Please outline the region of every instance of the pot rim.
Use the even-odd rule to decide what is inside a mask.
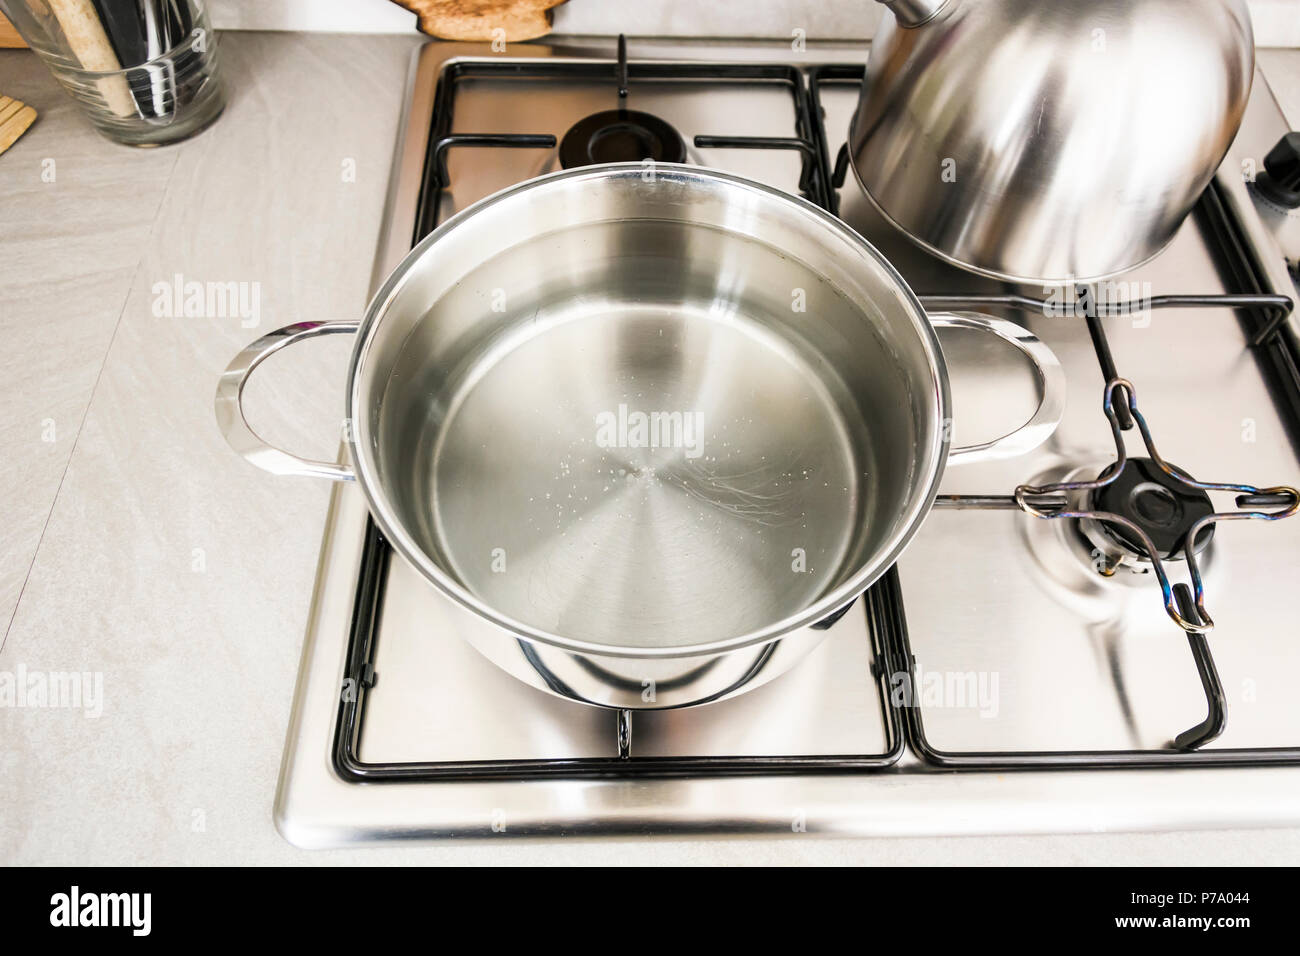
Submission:
[[[447,597],[522,641],[542,644],[585,655],[638,659],[673,659],[715,655],[773,642],[822,620],[862,594],[892,566],[914,536],[933,504],[946,466],[950,444],[947,428],[936,427],[931,445],[919,450],[929,461],[917,473],[930,475],[922,492],[913,489],[906,519],[890,539],[856,570],[850,578],[799,612],[745,634],[697,644],[656,647],[636,647],[579,640],[536,628],[494,610],[438,566],[408,532],[380,486],[368,415],[359,415],[361,379],[375,333],[417,262],[429,255],[436,244],[466,220],[488,208],[559,181],[640,177],[646,172],[642,163],[616,163],[563,170],[519,183],[484,198],[442,222],[406,255],[373,297],[361,322],[349,366],[346,415],[353,425],[349,447],[356,478],[375,521],[394,549]],[[709,168],[682,164],[654,163],[655,175],[684,182],[712,180],[793,206],[835,232],[876,262],[901,298],[925,354],[931,375],[927,390],[931,390],[940,425],[949,417],[951,403],[947,370],[939,340],[920,301],[895,268],[874,246],[836,217],[806,199],[753,180]]]

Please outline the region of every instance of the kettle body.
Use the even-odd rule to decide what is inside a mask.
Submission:
[[[1155,256],[1169,243],[1224,158],[1244,114],[1254,72],[1253,32],[1245,0],[893,0],[873,43],[848,141],[852,168],[861,187],[884,216],[928,251],[971,271],[1016,283],[1094,282],[1125,272]]]

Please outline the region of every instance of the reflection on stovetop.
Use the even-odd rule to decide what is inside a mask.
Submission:
[[[428,586],[400,559],[390,565],[381,611],[383,628],[374,657],[375,687],[368,693],[358,756],[364,763],[385,764],[448,760],[512,760],[617,757],[615,714],[557,698],[523,685],[480,656],[465,639],[466,630],[487,625]],[[633,716],[634,750],[637,757],[824,754],[880,754],[888,749],[887,732],[871,673],[873,662],[865,615],[860,603],[789,677],[727,701],[682,710],[638,713]]]

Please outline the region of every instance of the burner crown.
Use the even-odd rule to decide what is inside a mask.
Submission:
[[[1145,531],[1164,557],[1170,558],[1181,549],[1192,524],[1213,512],[1213,505],[1207,493],[1175,479],[1162,470],[1151,457],[1128,458],[1118,478],[1092,494],[1094,510],[1114,513],[1131,520]],[[1132,531],[1117,524],[1104,523],[1104,528],[1119,544],[1141,557],[1146,557],[1144,544]],[[1199,533],[1194,549],[1199,553],[1208,545],[1215,530],[1212,523]],[[1188,477],[1184,471],[1174,468],[1178,474]]]

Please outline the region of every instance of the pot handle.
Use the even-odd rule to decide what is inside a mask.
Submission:
[[[277,351],[294,343],[318,336],[341,333],[355,333],[361,324],[353,319],[329,322],[303,322],[289,325],[264,335],[238,353],[220,377],[214,399],[214,406],[218,427],[232,448],[254,465],[274,474],[324,477],[333,480],[353,480],[355,476],[350,467],[343,463],[306,459],[269,445],[251,427],[245,417],[242,406],[242,391],[256,367]]]
[[[949,461],[955,464],[994,460],[1019,456],[1039,446],[1050,437],[1058,426],[1064,412],[1066,389],[1065,375],[1058,359],[1048,346],[1022,326],[1008,320],[974,313],[933,313],[929,317],[934,328],[961,328],[989,333],[1013,346],[1029,359],[1035,369],[1042,398],[1037,409],[1025,424],[1003,436],[984,443],[950,448]]]

